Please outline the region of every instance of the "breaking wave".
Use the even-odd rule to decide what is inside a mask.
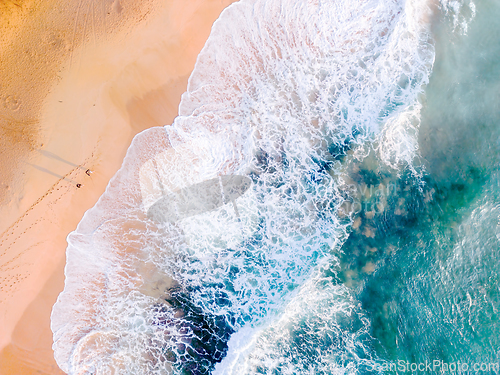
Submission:
[[[148,130],[136,136],[120,169],[95,207],[88,211],[68,240],[65,288],[54,307],[52,317],[55,357],[61,369],[70,374],[133,374],[276,373],[355,374],[380,361],[373,348],[369,322],[355,296],[339,274],[341,248],[357,212],[345,204],[352,198],[348,184],[369,184],[360,171],[360,163],[371,160],[386,171],[386,185],[405,173],[412,178],[417,191],[421,185],[417,138],[423,88],[428,82],[435,56],[429,27],[437,4],[424,1],[328,1],[258,0],[238,2],[227,8],[213,26],[212,32],[197,62],[173,125]],[[228,181],[225,176],[241,176]]]

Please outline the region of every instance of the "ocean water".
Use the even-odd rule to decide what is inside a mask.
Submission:
[[[135,138],[120,169],[99,201],[68,238],[66,284],[52,312],[55,357],[60,367],[69,374],[273,374],[498,373],[500,342],[500,275],[499,110],[500,4],[492,0],[458,1],[334,1],[256,0],[236,2],[222,13],[197,61],[174,124],[145,131]]]

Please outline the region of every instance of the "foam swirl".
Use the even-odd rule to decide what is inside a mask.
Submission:
[[[66,284],[52,312],[55,357],[60,367],[69,374],[132,374],[207,373],[227,355],[229,336],[245,327],[259,327],[274,318],[279,328],[281,313],[299,320],[304,311],[287,313],[302,295],[310,298],[310,303],[319,312],[327,301],[338,308],[334,318],[338,340],[346,340],[367,362],[372,356],[365,346],[367,323],[361,315],[348,328],[340,322],[357,309],[347,290],[338,286],[315,289],[310,286],[321,264],[336,262],[331,249],[341,244],[348,223],[336,214],[344,199],[338,181],[345,165],[363,157],[362,150],[376,142],[385,162],[395,168],[410,166],[418,152],[412,139],[418,127],[418,97],[429,76],[435,55],[427,26],[432,12],[426,1],[326,1],[258,0],[235,3],[223,12],[197,62],[173,126],[147,130],[136,137],[120,169],[95,207],[86,213],[77,230],[68,237]],[[237,212],[228,204],[174,220],[154,221],[146,212],[158,199],[223,175],[243,175],[252,180],[250,189],[236,198]],[[325,368],[352,368],[352,357],[341,351],[332,354]],[[266,358],[255,355],[251,366],[265,366]],[[288,343],[293,335],[282,334],[278,340]],[[311,318],[312,327],[321,323]]]

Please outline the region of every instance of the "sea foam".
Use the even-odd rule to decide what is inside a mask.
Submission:
[[[95,207],[87,212],[78,227],[68,238],[65,288],[54,307],[52,317],[55,356],[60,368],[70,374],[123,374],[208,373],[216,368],[217,373],[292,373],[353,373],[377,358],[369,349],[368,321],[346,287],[334,284],[336,259],[331,250],[340,247],[349,223],[337,214],[345,198],[339,182],[346,164],[362,159],[370,149],[377,149],[383,162],[394,168],[411,168],[418,151],[415,140],[419,119],[419,95],[428,81],[434,59],[434,50],[429,30],[432,3],[424,1],[269,1],[240,1],[227,8],[213,26],[212,32],[198,60],[179,108],[179,115],[172,126],[147,130],[135,138],[120,169]],[[163,221],[148,217],[148,209],[164,197],[220,176],[242,175],[252,180],[249,190],[233,201],[189,217]],[[316,354],[311,346],[304,352],[298,349],[309,341],[331,341],[330,351]],[[330,279],[321,274],[324,267],[332,269]]]

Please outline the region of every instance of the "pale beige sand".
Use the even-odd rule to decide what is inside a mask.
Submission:
[[[0,338],[0,374],[59,374],[51,349],[50,312],[59,292],[63,290],[66,237],[76,226],[85,211],[93,205],[104,190],[109,179],[117,170],[133,136],[142,130],[154,126],[170,124],[177,113],[177,107],[198,54],[209,34],[212,23],[232,0],[144,1],[127,0],[25,1],[0,1],[0,153]]]

